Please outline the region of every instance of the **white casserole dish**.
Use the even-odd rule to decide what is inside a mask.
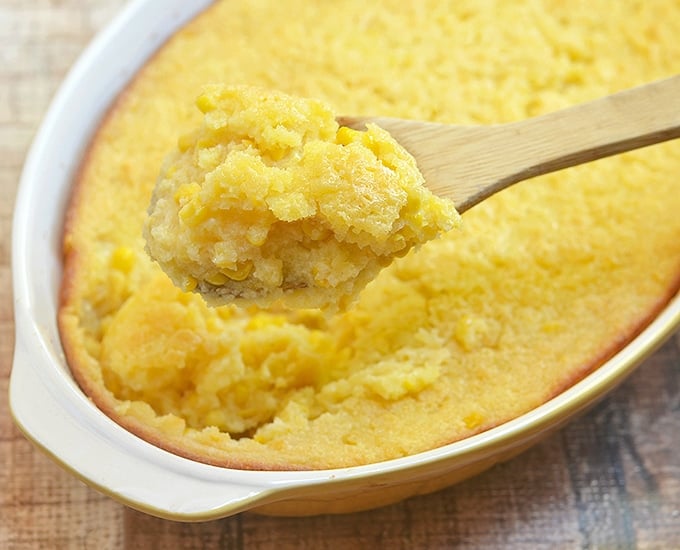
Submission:
[[[521,417],[476,436],[431,451],[382,463],[336,470],[300,472],[244,471],[215,467],[185,459],[162,450],[129,433],[102,413],[81,391],[71,375],[62,351],[56,322],[61,271],[61,241],[64,209],[82,156],[107,107],[154,51],[179,27],[211,2],[206,0],[134,0],[87,48],[57,93],[27,157],[17,197],[13,229],[13,274],[16,326],[16,348],[10,384],[10,406],[16,422],[29,439],[67,469],[95,488],[130,506],[161,517],[188,521],[218,518],[249,509],[276,514],[306,514],[353,511],[375,507],[451,485],[519,453],[607,393],[680,325],[680,296],[676,296],[660,315],[629,345],[600,368],[552,400]]]

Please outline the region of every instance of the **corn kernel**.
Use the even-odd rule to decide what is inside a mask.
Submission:
[[[301,226],[303,232],[305,236],[312,240],[316,241],[320,241],[326,239],[330,237],[331,233],[330,229],[317,225],[311,223],[307,223],[303,222]]]
[[[207,113],[215,109],[217,106],[216,101],[215,103],[214,98],[207,94],[203,94],[198,97],[196,101],[196,105],[201,112]]]
[[[318,287],[323,288],[330,288],[330,284],[327,278],[320,275],[319,270],[315,265],[311,272],[315,283]]]
[[[542,324],[541,329],[543,332],[550,333],[557,333],[561,331],[564,327],[563,323],[559,321],[549,321]]]
[[[287,154],[288,150],[287,148],[277,147],[267,151],[268,156],[274,161],[280,161]]]
[[[220,307],[214,308],[214,310],[217,314],[220,320],[227,320],[232,318],[234,313],[233,309],[228,306],[224,306],[226,307]]]
[[[474,412],[464,417],[463,421],[468,429],[474,429],[482,425],[484,418],[479,412]]]
[[[379,156],[379,143],[377,143],[374,137],[366,132],[364,132],[361,138],[363,145],[369,149],[377,156]]]
[[[265,244],[268,234],[268,228],[264,228],[259,226],[252,226],[247,229],[246,235],[246,239],[251,245],[260,247]]]
[[[206,220],[209,215],[209,210],[203,206],[193,201],[192,202],[188,202],[180,208],[179,213],[180,218],[187,226],[194,227]]]
[[[348,127],[342,127],[339,128],[336,134],[336,143],[343,145],[347,145],[351,143],[359,140],[364,132],[358,131]]]
[[[183,204],[187,200],[191,198],[199,192],[201,188],[199,184],[195,182],[192,182],[187,184],[183,184],[178,187],[174,194],[174,199],[177,204]]]
[[[286,324],[287,320],[284,316],[267,314],[256,314],[249,319],[246,325],[246,330],[256,330],[271,326],[282,326]]]
[[[183,281],[182,285],[182,289],[184,292],[188,292],[192,291],[197,287],[197,283],[198,283],[197,279],[191,276],[189,276]]]
[[[179,137],[177,143],[178,148],[180,152],[184,152],[190,149],[194,145],[196,137],[194,133],[188,133],[190,134],[185,134]]]
[[[225,274],[220,272],[216,272],[209,275],[205,277],[206,282],[216,286],[221,286],[225,284],[229,279]]]
[[[196,143],[196,148],[200,150],[203,149],[208,149],[214,147],[218,144],[217,140],[213,137],[204,137],[206,138],[199,139]]]
[[[263,316],[254,316],[249,319],[246,325],[246,330],[256,330],[260,329],[268,325],[267,317]]]
[[[253,263],[250,261],[246,261],[238,266],[237,268],[229,270],[224,270],[223,273],[225,276],[234,281],[243,281],[249,276],[252,271],[253,267]]]
[[[119,246],[114,251],[111,257],[111,266],[116,269],[126,273],[130,272],[135,261],[135,254],[131,248],[123,246]]]

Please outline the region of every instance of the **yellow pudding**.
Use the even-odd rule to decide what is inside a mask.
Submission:
[[[560,0],[445,2],[429,0],[313,2],[306,0],[229,0],[217,3],[175,35],[141,71],[102,122],[81,168],[68,209],[64,240],[65,255],[59,323],[66,356],[80,387],[114,420],[140,436],[175,453],[212,464],[249,469],[305,469],[338,468],[376,462],[421,452],[475,434],[532,410],[589,373],[633,338],[676,293],[680,284],[680,142],[670,142],[518,184],[464,213],[461,226],[390,263],[362,290],[352,308],[330,317],[315,309],[209,307],[199,295],[182,292],[146,253],[143,229],[159,168],[179,138],[201,127],[203,115],[194,106],[197,92],[207,82],[254,86],[300,97],[316,98],[345,114],[397,117],[460,124],[491,124],[523,119],[680,72],[680,17],[675,0],[564,2]]]
[[[198,130],[179,139],[178,148],[166,160],[154,190],[145,231],[148,251],[181,290],[198,290],[212,306],[228,304],[269,306],[276,302],[301,308],[343,308],[390,261],[455,226],[459,219],[452,202],[436,197],[424,185],[414,159],[385,131],[372,124],[363,132],[339,126],[330,107],[318,100],[300,98],[255,87],[214,85],[206,87],[195,103],[205,117]]]

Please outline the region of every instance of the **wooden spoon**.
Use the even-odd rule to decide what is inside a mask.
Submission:
[[[436,194],[450,198],[461,213],[495,193],[519,181],[649,145],[680,137],[680,75],[555,112],[518,122],[486,126],[460,126],[382,117],[338,117],[339,125],[362,129],[368,123],[374,123],[386,130],[407,150],[414,156],[429,188]]]

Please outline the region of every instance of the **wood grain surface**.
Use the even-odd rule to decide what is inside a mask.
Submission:
[[[121,7],[121,0],[0,0],[0,248],[0,549],[68,548],[125,549],[271,548],[290,549],[363,548],[587,549],[680,549],[680,334],[676,334],[609,397],[585,415],[523,455],[453,488],[373,511],[350,515],[289,519],[248,514],[201,524],[185,524],[157,519],[128,509],[94,491],[56,466],[24,439],[12,422],[6,401],[14,340],[10,264],[11,218],[17,183],[27,149],[51,97],[67,69],[92,36]]]

